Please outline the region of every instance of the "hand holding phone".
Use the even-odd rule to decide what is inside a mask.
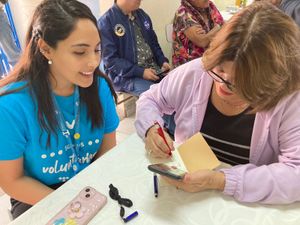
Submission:
[[[176,180],[181,180],[183,179],[186,172],[180,169],[175,166],[162,163],[158,163],[160,164],[153,164],[148,166],[148,169],[151,171]]]
[[[102,194],[93,188],[88,186],[87,186],[68,204],[57,214],[45,225],[60,225],[67,224],[86,225],[103,207],[106,204],[107,200],[106,196]]]
[[[169,72],[169,69],[164,69],[166,70],[161,69],[163,70],[158,71],[158,73],[156,73],[156,77],[157,75],[160,79],[164,78],[165,74]]]

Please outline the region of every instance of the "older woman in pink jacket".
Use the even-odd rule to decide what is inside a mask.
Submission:
[[[175,133],[175,140],[180,143],[186,140],[197,132],[201,132],[219,159],[234,166],[216,171],[204,170],[186,174],[181,182],[168,180],[172,184],[186,191],[195,192],[210,189],[221,190],[225,195],[230,195],[242,202],[261,202],[271,204],[285,204],[300,200],[300,76],[300,32],[297,26],[289,17],[267,3],[255,3],[239,12],[223,27],[201,59],[196,59],[175,69],[159,84],[152,86],[150,90],[143,94],[138,101],[136,125],[138,133],[145,141],[147,150],[155,157],[168,157],[169,149],[157,132],[154,122],[158,121],[163,127],[162,115],[176,112],[175,117],[176,128]],[[169,146],[173,146],[172,141],[165,132]]]

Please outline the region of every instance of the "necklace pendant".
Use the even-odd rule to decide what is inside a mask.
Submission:
[[[76,139],[76,140],[80,138],[80,134],[79,133],[75,133],[74,135],[74,139]]]

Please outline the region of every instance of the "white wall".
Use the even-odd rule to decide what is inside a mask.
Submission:
[[[149,15],[152,20],[153,26],[156,33],[158,37],[159,42],[162,48],[164,53],[169,59],[171,62],[172,50],[172,44],[166,41],[165,27],[166,25],[172,23],[172,21],[174,17],[175,12],[179,6],[180,4],[180,0],[143,0],[142,3],[141,8],[143,8]]]
[[[226,10],[226,7],[229,6],[234,6],[236,1],[234,0],[213,0],[213,1],[217,6],[220,11],[222,10]],[[254,0],[247,0],[247,5],[251,4]]]
[[[13,16],[14,21],[17,32],[21,45],[24,46],[25,37],[26,33],[28,27],[35,8],[41,1],[42,0],[10,0],[9,2]]]
[[[89,7],[96,18],[98,19],[100,15],[100,2],[96,0],[77,0],[87,5],[88,7],[89,5]]]
[[[10,0],[9,2],[13,16],[14,21],[15,25],[21,45],[24,46],[24,44],[26,33],[27,30],[32,16],[34,11],[37,6],[42,0]],[[96,18],[99,18],[100,14],[99,6],[99,2],[96,0],[78,0],[89,6]]]
[[[167,43],[165,32],[165,26],[172,22],[173,17],[176,10],[180,4],[180,0],[143,0],[141,6],[144,10],[148,13],[152,20],[154,28],[158,37],[159,42],[166,56],[170,59],[171,55],[172,48],[171,43]],[[11,8],[17,31],[20,41],[22,45],[24,44],[25,36],[27,28],[31,19],[31,17],[35,8],[42,0],[10,0]],[[88,5],[91,9],[97,19],[113,5],[114,0],[79,0]],[[214,0],[220,10],[224,10],[226,5],[231,5],[235,3],[235,0]]]
[[[100,13],[101,15],[105,13],[114,3],[114,0],[99,0],[100,8]]]
[[[162,48],[165,55],[170,59],[172,52],[172,47],[171,43],[168,43],[166,39],[165,30],[165,26],[170,23],[172,23],[172,20],[174,16],[174,14],[176,10],[179,6],[180,4],[180,0],[143,0],[141,6],[141,8],[145,10],[152,20],[153,26],[156,33],[158,37],[159,42]],[[99,0],[100,2],[100,13],[101,15],[105,12],[113,5],[114,1],[112,0]]]
[[[212,1],[217,5],[217,7],[221,12],[221,10],[225,10],[226,8],[226,6],[235,5],[235,0],[216,0]]]

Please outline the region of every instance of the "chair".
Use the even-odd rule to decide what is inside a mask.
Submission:
[[[123,92],[117,92],[118,98],[117,107],[117,111],[120,119],[122,119],[130,116],[135,114],[137,97],[133,95]]]
[[[117,92],[118,99],[117,104],[118,105],[123,103],[131,99],[132,98],[136,97],[135,96],[127,93],[125,92]]]
[[[129,100],[134,97],[134,96],[124,92],[117,92],[118,100],[117,105],[121,104]],[[101,61],[99,67],[100,71],[105,74],[104,64],[102,60]]]
[[[3,76],[1,77],[0,78],[0,79],[5,77],[8,73],[10,69],[10,65],[9,65],[6,57],[4,53],[0,47],[0,76]]]
[[[172,34],[173,36],[173,24],[171,23],[172,24],[168,24],[165,26],[166,40],[170,43],[174,42],[173,41]]]

